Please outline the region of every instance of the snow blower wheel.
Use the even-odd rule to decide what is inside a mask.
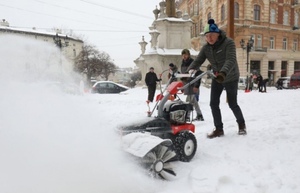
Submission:
[[[170,179],[177,174],[173,171],[173,167],[171,162],[176,161],[175,156],[176,158],[176,153],[169,147],[162,145],[160,145],[155,148],[149,152],[143,157],[142,162],[144,166],[149,172],[150,176],[155,177],[159,177],[166,180]]]
[[[194,135],[194,134],[189,131],[183,131],[176,135],[173,142],[173,145],[179,160],[185,162],[189,162],[194,156],[196,152],[197,148],[197,141]]]

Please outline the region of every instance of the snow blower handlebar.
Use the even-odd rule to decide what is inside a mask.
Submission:
[[[183,86],[183,87],[177,89],[179,90],[183,90],[185,89],[196,82],[204,76],[207,75],[211,76],[212,78],[216,78],[216,77],[213,72],[214,71],[209,70],[207,71],[206,71],[197,76],[191,81]],[[195,75],[193,74],[192,74],[188,77],[192,77]]]
[[[168,91],[165,96],[161,99],[160,104],[158,108],[158,117],[163,117],[163,111],[165,103],[168,101],[170,95],[178,93],[179,90],[183,90],[190,86],[203,77],[203,76],[208,75],[212,77],[212,78],[216,78],[216,77],[212,71],[213,70],[208,70],[195,77],[193,80],[188,83],[184,85],[183,84],[181,81],[175,82],[173,82],[168,86],[167,91]],[[176,78],[183,77],[193,77],[193,75],[191,76],[191,74],[178,74],[176,77]]]

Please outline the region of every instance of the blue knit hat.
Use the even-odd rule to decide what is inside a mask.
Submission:
[[[216,33],[220,33],[220,31],[217,25],[217,23],[216,25],[214,19],[210,19],[209,18],[208,23],[205,27],[204,30],[204,34],[210,33],[212,32]]]

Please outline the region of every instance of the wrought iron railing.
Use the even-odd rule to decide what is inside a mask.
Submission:
[[[267,52],[267,47],[253,47],[252,50],[258,52]]]

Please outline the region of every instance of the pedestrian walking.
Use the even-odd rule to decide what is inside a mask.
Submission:
[[[158,81],[161,81],[161,78],[158,78],[155,72],[154,73],[154,68],[152,67],[150,67],[149,70],[148,74],[147,72],[145,78],[145,82],[148,88],[148,98],[147,102],[150,103],[148,102],[153,102],[154,97],[156,89],[156,85]]]

